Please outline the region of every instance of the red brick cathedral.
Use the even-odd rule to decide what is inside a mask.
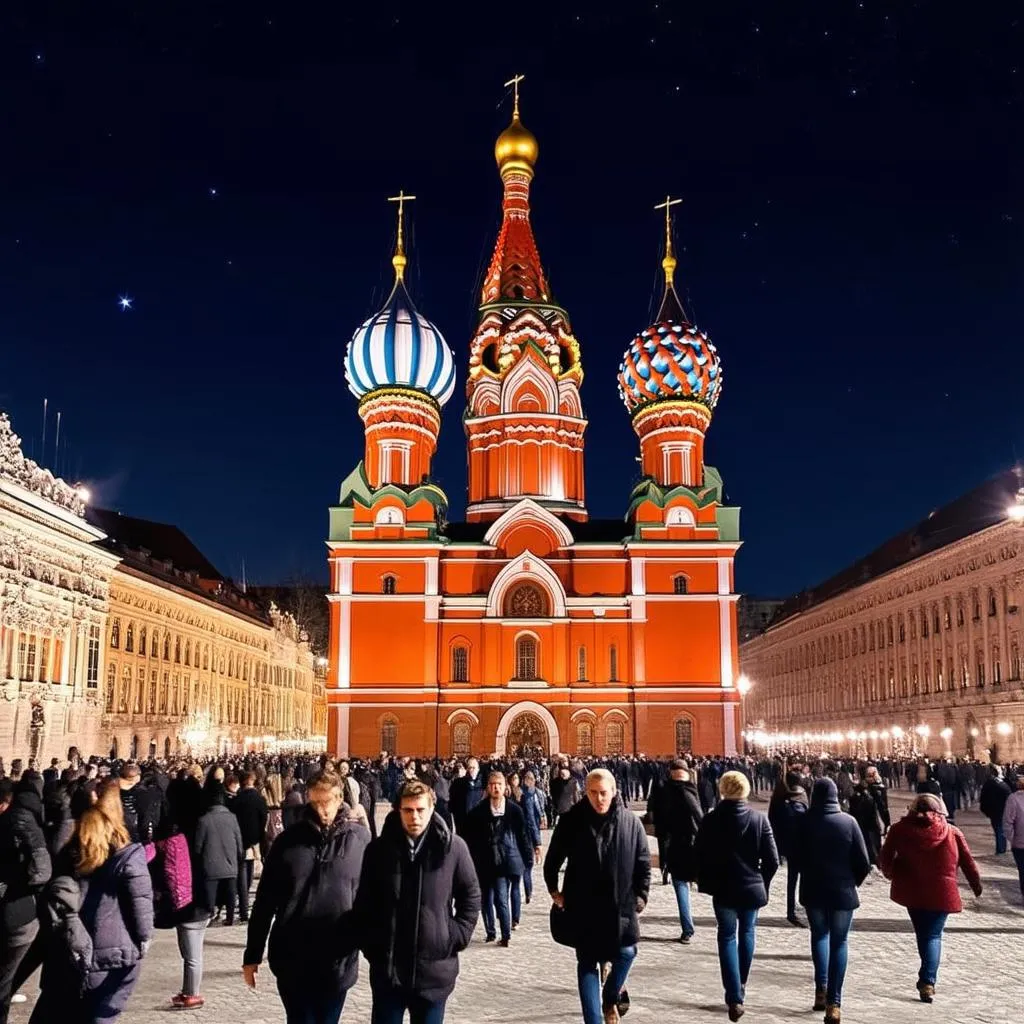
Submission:
[[[666,199],[665,291],[656,320],[629,344],[618,370],[619,390],[638,438],[642,471],[622,519],[591,520],[585,502],[583,359],[567,313],[550,292],[531,227],[529,197],[539,145],[519,119],[518,96],[512,122],[496,141],[495,154],[503,190],[503,220],[482,290],[478,326],[469,344],[464,424],[468,448],[468,498],[465,523],[447,522],[447,497],[430,477],[444,406],[456,389],[456,360],[437,327],[418,313],[406,288],[401,196],[394,287],[383,308],[358,328],[346,352],[345,373],[365,430],[365,457],[342,484],[338,504],[330,510],[329,558],[331,627],[328,708],[329,752],[359,756],[388,752],[447,756],[535,749],[582,754],[734,752],[738,727],[735,554],[739,546],[739,510],[722,505],[722,477],[704,462],[704,440],[722,385],[717,348],[687,318],[674,287],[670,205]]]

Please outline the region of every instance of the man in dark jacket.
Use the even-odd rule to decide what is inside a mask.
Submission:
[[[661,871],[670,873],[676,896],[681,928],[680,943],[688,944],[695,930],[690,905],[690,882],[697,880],[697,863],[694,849],[696,838],[703,815],[697,790],[685,761],[678,759],[671,763],[668,779],[652,791],[652,797],[655,829],[664,858]]]
[[[38,933],[36,897],[51,876],[51,863],[42,827],[42,803],[31,783],[19,782],[15,787],[9,779],[0,779],[0,1024],[7,1024],[15,974]]]
[[[238,879],[238,897],[240,918],[244,923],[249,918],[249,892],[251,888],[256,858],[265,833],[269,810],[265,799],[255,787],[255,772],[245,771],[241,778],[241,786],[231,804],[231,809],[238,821],[244,852],[244,858],[240,867]]]
[[[854,911],[859,905],[857,889],[869,873],[871,865],[861,828],[855,818],[841,811],[837,787],[829,778],[814,782],[810,809],[798,822],[789,846],[790,863],[796,865],[800,876],[800,901],[805,908],[811,932],[811,947],[815,973],[815,995],[813,1011],[826,1011],[825,1021],[838,1021],[842,987],[846,968],[848,939]]]
[[[371,843],[365,855],[355,903],[353,926],[345,931],[347,941],[355,939],[370,965],[370,981],[373,999],[372,1020],[384,1024],[401,1023],[408,1009],[412,1024],[442,1024],[445,1004],[454,988],[459,969],[458,954],[468,946],[480,912],[481,895],[469,850],[462,837],[454,835],[436,811],[433,791],[419,779],[406,782],[398,793],[399,809],[388,814],[379,837]]]
[[[959,797],[959,777],[956,765],[951,757],[947,758],[939,763],[936,769],[936,778],[939,784],[942,798],[947,808],[949,825],[955,822],[955,813],[959,808],[960,804]]]
[[[790,854],[791,841],[807,808],[807,794],[802,785],[802,776],[795,772],[787,772],[778,792],[774,793],[769,805],[768,816],[779,857],[787,859],[787,895],[786,914],[788,923],[802,928],[805,924],[796,916],[796,900],[799,871]]]
[[[350,818],[343,798],[342,779],[331,771],[320,771],[309,780],[307,808],[301,820],[284,831],[271,846],[253,904],[242,971],[246,982],[253,989],[269,933],[269,961],[288,1020],[338,1024],[347,992],[358,979],[358,955],[351,941],[345,955],[338,955],[339,933],[350,920],[363,861],[370,838],[368,831]]]
[[[1006,803],[1012,792],[1002,777],[1002,769],[997,765],[989,765],[989,776],[981,787],[979,807],[982,814],[989,819],[995,836],[995,854],[1000,855],[1006,853],[1007,845],[1003,825],[1003,816]]]
[[[226,906],[226,925],[234,925],[239,867],[244,862],[244,850],[237,820],[225,804],[226,797],[223,786],[210,787],[207,796],[211,806],[200,818],[196,829],[195,854],[200,863],[207,887],[206,906],[212,908]]]
[[[467,816],[465,836],[476,868],[483,900],[483,916],[487,942],[496,941],[495,907],[501,932],[499,946],[509,946],[511,929],[519,924],[518,915],[510,912],[510,897],[513,890],[517,891],[526,866],[540,860],[541,849],[530,842],[523,812],[514,801],[505,797],[506,779],[501,772],[490,772],[487,782],[487,799],[479,803]]]
[[[554,905],[550,922],[555,940],[576,950],[579,992],[585,1021],[617,1022],[620,1014],[616,1008],[634,958],[639,937],[638,915],[646,906],[650,886],[651,864],[646,834],[637,816],[617,797],[615,779],[606,769],[595,769],[586,778],[585,798],[568,810],[556,825],[544,864],[544,878]],[[600,972],[603,964],[611,964],[602,989]],[[559,891],[559,872],[564,864],[567,868]]]
[[[450,809],[456,832],[461,834],[465,833],[467,816],[472,809],[484,799],[484,781],[480,774],[479,763],[476,758],[470,757],[466,763],[466,775],[455,778],[451,783],[449,793],[451,802]]]

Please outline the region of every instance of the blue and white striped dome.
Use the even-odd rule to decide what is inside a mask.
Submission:
[[[398,279],[383,309],[365,321],[355,333],[347,349],[345,359],[345,375],[350,391],[359,398],[377,389],[387,387],[405,387],[426,392],[442,406],[451,398],[455,385],[455,365],[453,355],[438,328],[417,312],[402,282]]]

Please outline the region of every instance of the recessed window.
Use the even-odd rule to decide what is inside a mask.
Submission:
[[[120,644],[120,622],[119,618],[114,618],[111,623],[110,636],[110,648],[119,648]]]
[[[535,638],[528,635],[517,637],[515,649],[516,672],[515,679],[529,681],[538,679],[538,644]]]
[[[681,718],[675,722],[675,730],[676,750],[678,754],[688,753],[692,752],[692,721],[688,718]]]
[[[452,654],[451,677],[453,682],[468,682],[468,649],[464,646],[457,646],[452,649]]]
[[[673,592],[676,594],[686,594],[688,591],[688,582],[686,577],[680,574],[673,577]]]
[[[534,618],[545,616],[547,612],[547,602],[544,594],[539,587],[533,584],[521,584],[513,589],[509,594],[505,603],[505,615],[509,617]]]
[[[579,646],[577,654],[577,680],[582,682],[587,680],[587,654],[585,646]]]
[[[617,681],[619,677],[618,668],[618,660],[617,647],[613,643],[609,650],[609,681]]]
[[[396,577],[392,575],[385,575],[382,580],[382,593],[388,595],[393,595],[396,593],[397,583]]]

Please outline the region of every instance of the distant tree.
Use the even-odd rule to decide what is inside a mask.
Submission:
[[[326,656],[329,636],[329,612],[325,585],[307,577],[293,577],[283,583],[270,585],[249,585],[246,593],[266,606],[273,602],[280,609],[293,615],[300,627],[307,631],[312,652],[319,656]]]

